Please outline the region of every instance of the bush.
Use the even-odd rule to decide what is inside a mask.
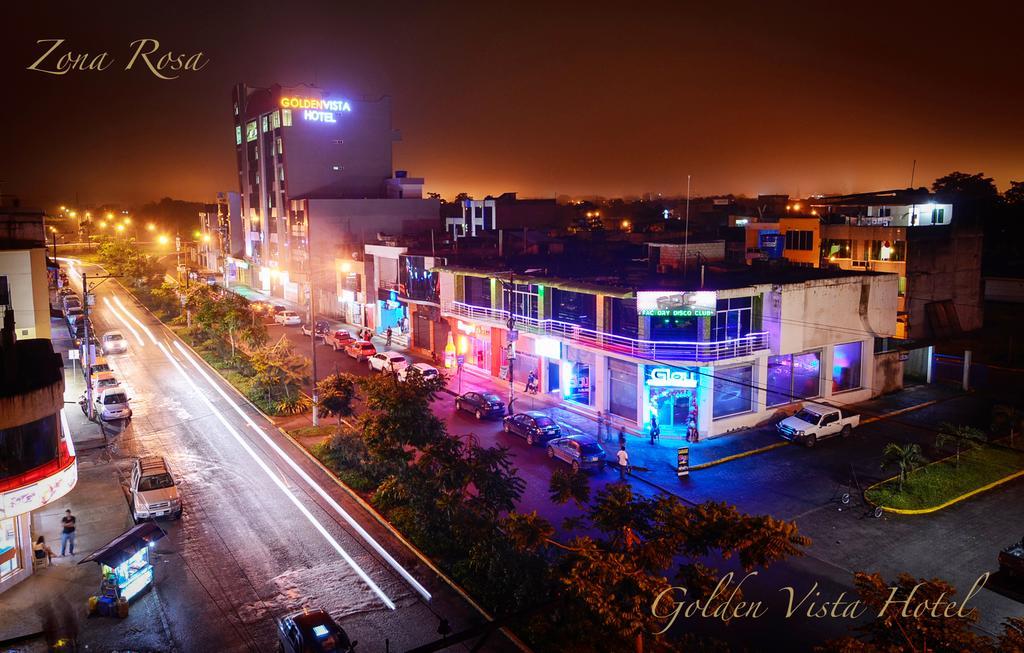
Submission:
[[[298,391],[295,395],[279,399],[274,405],[275,415],[293,415],[308,411],[313,406],[310,397]]]

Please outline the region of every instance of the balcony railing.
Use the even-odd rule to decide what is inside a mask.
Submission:
[[[516,328],[525,332],[558,338],[636,358],[651,360],[709,362],[744,356],[768,348],[766,332],[752,333],[739,338],[707,342],[675,342],[640,340],[602,332],[555,320],[535,318],[515,315]],[[505,327],[510,316],[509,311],[475,306],[461,302],[450,302],[443,305],[443,312],[476,321],[493,323]]]

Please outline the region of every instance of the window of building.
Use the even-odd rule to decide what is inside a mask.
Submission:
[[[906,292],[907,278],[902,276],[898,279],[898,296],[905,296]]]
[[[638,338],[639,322],[636,299],[626,299],[605,297],[605,316],[603,331],[612,333],[612,334],[634,339]]]
[[[0,430],[0,479],[22,474],[57,459],[58,455],[58,430],[56,413],[30,423]]]
[[[874,240],[870,242],[870,260],[881,261],[905,261],[906,241],[882,240]]]
[[[772,356],[768,358],[766,405],[776,406],[814,397],[820,396],[820,365],[821,351],[790,355]]]
[[[235,102],[233,106],[234,110],[234,114],[235,116],[239,115],[239,107],[237,102]]]
[[[285,179],[285,170],[283,166],[279,168],[279,178],[282,183]]]
[[[4,580],[12,574],[21,569],[20,562],[22,556],[9,554],[16,551],[19,545],[20,536],[19,529],[19,521],[17,517],[0,519],[0,554],[4,554],[0,559],[4,559],[4,562],[0,562],[0,581]]]
[[[537,285],[516,283],[511,286],[505,284],[503,290],[504,309],[515,315],[534,319],[538,318],[539,290]]]
[[[830,258],[834,257],[839,258],[852,258],[852,240],[848,239],[827,239],[824,244],[824,250],[826,257]]]
[[[552,317],[556,320],[576,325],[583,328],[596,329],[596,296],[590,294],[564,290],[553,288],[552,293]]]
[[[716,314],[712,320],[711,329],[711,341],[720,341],[736,339],[747,335],[751,332],[752,320],[752,299],[749,297],[718,300]]]
[[[490,279],[486,278],[471,276],[464,276],[464,303],[474,306],[486,308],[491,308],[491,286]]]
[[[660,316],[646,318],[650,320],[649,339],[660,342],[697,342],[700,338],[702,318],[687,316]]]
[[[788,250],[798,250],[809,251],[813,249],[813,231],[802,230],[800,231],[791,230],[786,232],[786,243],[785,248]]]
[[[944,224],[944,209],[932,209],[932,224]]]
[[[282,126],[292,126],[292,115],[290,109],[281,109],[282,119]]]
[[[283,154],[283,139],[277,136],[276,141],[276,146],[278,154],[281,155]]]
[[[258,130],[257,123],[254,119],[253,121],[249,121],[246,125],[246,141],[251,142],[256,140],[258,136]]]
[[[877,212],[878,217],[891,217],[891,207],[878,207]]]
[[[568,376],[565,396],[568,400],[586,405],[590,405],[592,401],[591,384],[591,367],[588,363],[576,361],[562,363],[568,367]]]
[[[638,369],[636,364],[609,358],[608,363],[609,393],[609,412],[628,420],[637,421],[637,389]]]
[[[5,275],[0,275],[0,306],[6,306],[11,305],[8,277]]]
[[[265,133],[269,128],[269,115],[263,115],[261,122],[261,131]]]
[[[861,388],[862,341],[835,345],[833,352],[833,378],[832,389],[833,393],[841,392]]]
[[[714,376],[713,417],[717,419],[751,411],[753,366],[744,366],[727,369],[715,369]]]
[[[240,145],[242,142],[242,131],[240,125],[235,125],[235,135],[236,145]]]
[[[280,111],[275,111],[270,115],[271,121],[270,120],[272,129],[276,129],[280,128],[281,124],[281,120]]]

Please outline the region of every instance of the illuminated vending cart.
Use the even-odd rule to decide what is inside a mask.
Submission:
[[[126,616],[128,603],[151,585],[154,579],[154,569],[150,563],[150,550],[165,533],[155,523],[147,522],[133,528],[88,556],[79,563],[98,562],[101,570],[101,592],[89,599],[89,614],[97,614],[122,617]]]

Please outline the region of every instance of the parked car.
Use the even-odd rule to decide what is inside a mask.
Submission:
[[[547,450],[548,457],[561,460],[569,464],[573,471],[578,471],[582,468],[589,468],[604,470],[606,462],[606,452],[594,438],[584,435],[572,435],[565,437],[555,438],[548,443]]]
[[[998,560],[999,570],[1001,574],[1009,578],[1013,578],[1024,583],[1024,538],[1019,542],[1011,545],[1003,549],[998,555]]]
[[[271,305],[271,310],[274,315],[276,315],[286,311],[286,307],[278,304],[273,304],[275,305]]]
[[[119,382],[113,372],[107,371],[102,371],[93,375],[93,391],[94,395],[105,389],[119,386]]]
[[[365,360],[377,353],[375,346],[371,343],[367,341],[353,341],[344,347],[347,355],[359,361]]]
[[[128,347],[128,341],[121,332],[116,330],[105,333],[102,338],[102,348],[105,353],[123,353],[127,351]]]
[[[538,411],[528,411],[528,412],[505,416],[503,420],[503,429],[505,433],[515,434],[524,437],[529,445],[533,445],[539,442],[542,443],[561,436],[561,430],[559,426],[553,419]]]
[[[65,309],[65,315],[70,325],[76,320],[83,316],[83,309],[79,306],[73,306]]]
[[[504,416],[505,412],[505,404],[498,395],[491,393],[482,393],[470,391],[456,397],[455,402],[455,406],[456,410],[463,410],[472,413],[478,420],[488,417],[499,416]]]
[[[63,298],[70,296],[75,294],[75,290],[68,285],[63,285],[58,289],[57,293],[59,298],[63,301]]]
[[[136,524],[144,520],[158,517],[169,516],[174,519],[181,518],[183,509],[176,482],[164,458],[159,456],[146,456],[134,460],[130,482],[130,507],[133,519]]]
[[[285,310],[274,314],[274,323],[290,326],[294,326],[302,323],[302,319],[300,315],[293,311]]]
[[[809,448],[815,446],[818,440],[824,439],[838,435],[845,438],[851,435],[854,428],[859,425],[859,415],[844,415],[840,409],[822,404],[808,403],[796,414],[783,420],[777,424],[777,429],[783,438],[803,444]]]
[[[357,340],[347,331],[343,330],[335,330],[327,333],[324,339],[325,344],[330,345],[335,352],[345,348],[349,344]]]
[[[72,328],[72,332],[74,337],[74,342],[76,347],[81,347],[86,335],[87,326],[91,341],[92,339],[95,343],[95,332],[93,326],[88,318],[84,318],[80,319],[76,319]]]
[[[394,352],[386,351],[372,355],[368,359],[368,363],[371,371],[384,372],[398,372],[407,367],[409,363],[403,355]]]
[[[277,618],[279,650],[285,653],[352,653],[358,642],[350,640],[346,633],[331,617],[326,611],[318,608],[309,608]]]
[[[124,389],[119,386],[111,388],[108,388],[98,393],[94,394],[95,409],[101,420],[106,421],[117,419],[130,419],[132,416],[132,411],[130,407],[130,398],[128,398]]]
[[[319,320],[315,322],[316,337],[322,340],[329,331],[329,324],[325,321]],[[311,336],[311,331],[309,323],[307,322],[302,324],[301,329],[302,334],[307,337]]]
[[[401,368],[398,373],[398,379],[403,382],[406,381],[411,371],[416,370],[425,379],[430,379],[435,378],[440,374],[438,370],[431,365],[424,363],[415,363]]]
[[[63,301],[64,309],[66,313],[73,308],[81,309],[82,305],[81,301],[77,295],[73,294],[69,294],[63,297]]]

